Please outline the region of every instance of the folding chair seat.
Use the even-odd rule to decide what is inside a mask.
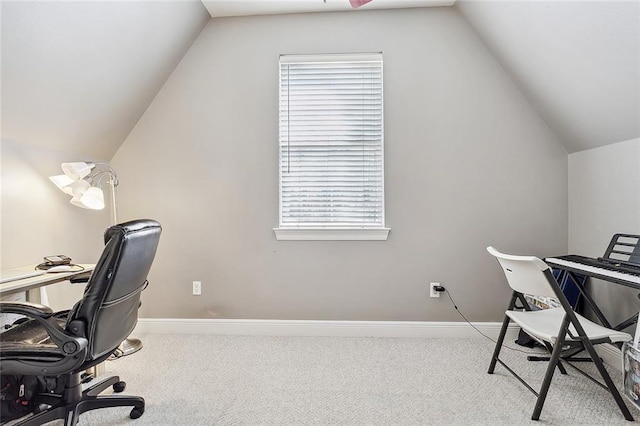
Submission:
[[[631,335],[596,324],[575,312],[553,276],[551,269],[545,262],[535,256],[520,256],[504,254],[492,247],[487,247],[487,251],[497,259],[513,292],[504,318],[502,326],[489,367],[488,373],[493,375],[497,362],[504,367],[538,397],[531,419],[539,420],[540,416],[556,367],[564,373],[563,363],[572,367],[609,391],[626,419],[632,422],[633,418],[611,378],[594,348],[598,344],[625,342],[632,339]],[[536,391],[502,360],[499,356],[510,321],[520,326],[525,332],[545,344],[551,354],[540,390]],[[603,380],[604,384],[598,381],[570,363],[571,357],[563,357],[563,351],[568,348],[576,348],[586,350]],[[530,310],[524,294],[533,296],[554,297],[561,306],[557,308]],[[525,309],[515,307],[518,300]]]

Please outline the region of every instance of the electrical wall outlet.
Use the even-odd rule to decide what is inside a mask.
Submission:
[[[439,298],[440,296],[440,292],[436,291],[435,288],[436,286],[440,286],[440,283],[435,282],[431,282],[430,285],[430,297],[435,298]]]
[[[201,281],[193,281],[193,295],[201,295],[202,293],[202,285]]]

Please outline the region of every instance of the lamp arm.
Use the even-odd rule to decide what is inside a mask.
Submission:
[[[117,180],[115,180],[115,182],[111,185],[112,207],[114,225],[118,224],[117,209],[117,198],[116,194]]]
[[[108,177],[111,190],[111,199],[113,219],[114,225],[118,224],[118,220],[117,197],[116,188],[119,182],[115,171],[109,164],[105,163],[94,163],[98,166],[104,167],[107,170],[98,169],[96,168],[94,172],[91,177],[91,181],[97,181],[99,186],[105,177]]]
[[[110,182],[113,186],[117,186],[118,185],[118,181],[117,174],[113,168],[107,163],[95,163],[94,162],[95,166],[100,166],[105,168],[108,170],[99,170],[96,172],[100,173],[100,172],[109,174],[111,178],[111,182]]]
[[[116,189],[119,183],[115,170],[107,163],[96,163],[96,165],[107,168],[110,176],[112,209],[114,225],[118,224],[118,219],[117,198],[117,191]]]

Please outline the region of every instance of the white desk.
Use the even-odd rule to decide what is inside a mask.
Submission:
[[[29,277],[12,280],[0,284],[0,296],[31,290],[59,282],[66,281],[77,275],[92,271],[95,267],[95,264],[80,264],[84,269],[76,271],[52,272]],[[8,269],[0,271],[0,278],[25,276],[25,274],[36,273],[35,264],[21,267]]]

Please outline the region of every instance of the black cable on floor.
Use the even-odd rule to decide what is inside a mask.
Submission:
[[[449,298],[453,306],[458,313],[464,320],[466,322],[477,332],[484,337],[495,344],[498,342],[489,336],[488,336],[481,331],[466,318],[464,314],[460,311],[452,297],[449,291],[445,288],[443,289]],[[513,351],[520,352],[529,355],[540,355],[540,352],[530,352],[508,346],[503,342],[502,346]]]

